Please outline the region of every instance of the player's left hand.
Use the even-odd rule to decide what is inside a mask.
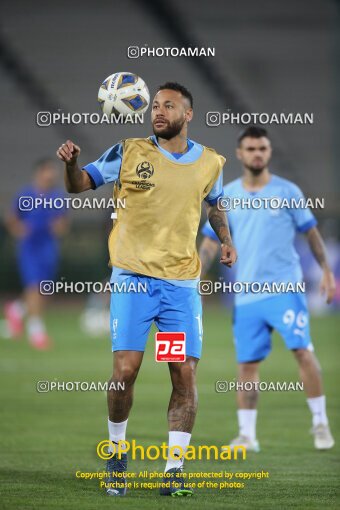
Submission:
[[[225,244],[221,244],[221,252],[220,263],[221,263],[229,267],[231,267],[236,262],[237,258],[237,254],[236,249],[232,246],[227,245]]]
[[[335,278],[333,272],[329,269],[324,269],[320,285],[320,290],[322,295],[326,295],[326,299],[327,305],[331,303],[333,299],[335,294],[336,288]]]

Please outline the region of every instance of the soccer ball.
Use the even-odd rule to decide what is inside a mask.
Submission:
[[[150,96],[148,88],[142,78],[133,73],[125,72],[118,72],[107,77],[103,82],[99,89],[98,96],[98,101],[103,112],[108,115],[114,114],[116,115],[123,114],[123,116],[145,113],[149,105],[150,100]]]

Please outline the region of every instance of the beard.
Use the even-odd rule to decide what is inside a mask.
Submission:
[[[260,167],[246,166],[246,167],[255,177],[260,175],[264,170],[266,166],[264,165]]]
[[[182,120],[181,119],[174,121],[171,123],[165,120],[163,121],[167,124],[165,126],[159,129],[157,129],[153,122],[153,131],[155,135],[167,140],[169,140],[173,138],[178,135],[181,131],[186,120]]]

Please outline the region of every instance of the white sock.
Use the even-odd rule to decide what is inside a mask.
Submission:
[[[40,318],[36,316],[32,316],[28,318],[27,323],[27,328],[28,334],[31,338],[34,335],[45,333],[46,331],[44,323]]]
[[[109,440],[111,441],[118,444],[119,441],[124,441],[126,438],[126,431],[128,420],[121,422],[115,423],[117,422],[111,422],[108,418],[108,422]],[[112,451],[112,447],[109,447],[108,451]]]
[[[318,397],[312,398],[308,398],[307,401],[310,410],[312,414],[312,422],[314,427],[320,424],[328,425],[328,420],[326,412],[326,397],[323,395]]]
[[[239,431],[240,435],[248,437],[252,440],[256,440],[256,431],[257,409],[239,409],[237,412],[238,417]]]
[[[185,453],[190,442],[191,434],[186,432],[174,431],[169,431],[168,450],[168,458],[165,469],[165,472],[173,468],[179,468],[183,466],[184,458],[183,456]],[[178,455],[178,458],[175,459],[170,456],[170,448],[175,446],[181,447],[183,451],[183,454],[181,457],[182,451],[178,449],[172,449],[172,456]]]

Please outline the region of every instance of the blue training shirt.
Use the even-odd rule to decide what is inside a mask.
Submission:
[[[123,155],[123,150],[122,143],[117,143],[106,151],[99,159],[83,167],[83,169],[91,176],[96,188],[104,184],[117,181],[119,179],[120,171]],[[182,163],[190,163],[196,161],[201,155],[203,151],[203,146],[187,138],[188,150],[184,153],[170,153],[160,146],[155,135],[149,137],[160,151],[171,161],[177,161],[180,159]],[[223,193],[223,174],[221,172],[212,189],[205,199],[210,205],[215,205]],[[120,282],[127,278],[135,273],[124,269],[113,266],[112,271],[111,282]],[[189,287],[196,287],[200,278],[189,280],[176,280],[166,279],[166,281],[176,286]]]
[[[317,221],[309,208],[303,207],[265,207],[266,200],[262,200],[260,209],[257,202],[255,208],[231,208],[227,214],[234,244],[238,254],[238,259],[235,265],[236,273],[235,280],[239,282],[280,283],[297,283],[302,281],[302,271],[298,255],[294,246],[294,239],[297,232],[305,232],[316,225]],[[247,191],[243,186],[242,179],[239,178],[224,186],[224,196],[232,199],[267,199],[275,197],[284,203],[299,203],[300,199],[304,201],[304,196],[299,187],[290,181],[275,175],[271,175],[271,180],[262,189],[255,193]],[[235,293],[235,304],[244,304],[268,297],[265,293],[249,293]],[[219,241],[208,221],[201,230],[202,234]]]
[[[35,207],[35,200],[41,198],[53,201],[60,198],[61,205],[65,195],[61,189],[56,188],[43,192],[37,190],[35,186],[31,185],[26,187],[19,192],[13,201],[12,206],[13,213],[25,224],[27,231],[26,235],[17,241],[19,249],[25,250],[31,247],[38,246],[48,246],[52,251],[58,249],[58,241],[57,237],[52,230],[52,223],[58,218],[66,214],[66,210],[64,206],[60,207],[50,206],[52,207],[44,207],[42,204]]]

